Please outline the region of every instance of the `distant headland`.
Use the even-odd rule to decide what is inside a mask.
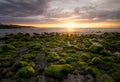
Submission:
[[[27,28],[32,28],[32,26],[24,26],[18,25],[6,24],[0,24],[0,29],[14,29]]]

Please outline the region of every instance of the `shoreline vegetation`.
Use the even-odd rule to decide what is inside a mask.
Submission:
[[[8,34],[4,36],[0,36],[0,82],[119,82],[120,80],[120,33],[104,33],[99,35],[95,34],[85,34],[81,35],[77,34],[73,34],[65,33],[67,34],[51,33],[40,33],[42,34],[34,33],[35,34],[31,35],[28,33],[24,34],[22,33],[18,33],[16,34]]]

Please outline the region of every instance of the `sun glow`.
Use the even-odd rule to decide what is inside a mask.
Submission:
[[[83,23],[75,22],[65,22],[67,21],[61,23],[57,23],[51,24],[53,23],[49,24],[15,24],[18,25],[27,26],[31,26],[41,28],[57,28],[55,27],[59,28],[63,28],[70,29],[71,30],[72,28],[72,30],[76,28],[113,28],[120,27],[120,23],[118,22],[103,22],[89,23],[90,22],[86,23],[82,22]]]
[[[73,22],[69,22],[65,24],[65,27],[68,28],[68,31],[71,32],[73,31],[73,28],[75,28],[75,24]]]
[[[76,25],[74,23],[70,22],[66,24],[66,27],[68,28],[72,28]]]

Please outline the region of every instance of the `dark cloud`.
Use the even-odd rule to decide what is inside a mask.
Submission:
[[[116,11],[117,10],[112,11],[108,10],[103,10],[95,12],[94,11],[89,13],[88,18],[93,18],[97,17],[101,19],[107,20],[107,19],[120,20],[120,10]]]
[[[36,17],[29,17],[31,18],[27,17],[0,17],[0,23],[13,24],[11,23],[18,24],[40,24],[53,23],[57,22],[60,20],[53,18],[47,17],[39,18],[39,16],[34,16]]]
[[[66,18],[70,17],[73,13],[73,12],[66,11],[65,12],[63,8],[55,8],[48,10],[45,15],[46,17],[51,18]]]
[[[0,17],[0,23],[7,23],[12,24],[12,23],[16,24],[21,23],[33,23],[39,21],[38,19],[30,19],[23,17],[25,18],[21,17]]]
[[[61,0],[61,3],[58,5],[57,1],[60,2],[60,0],[0,0],[0,23],[49,23],[60,22],[62,20],[67,20],[71,19],[83,21],[95,21],[95,22],[112,20],[113,21],[120,21],[120,0],[89,0],[91,1],[83,0],[75,0],[77,1],[71,0]],[[67,3],[68,2],[74,3],[72,4]],[[39,17],[39,16],[43,16],[44,17]],[[53,2],[56,1],[56,3]],[[48,3],[51,2],[51,4]],[[84,3],[88,2],[87,3],[87,4]],[[65,3],[63,2],[67,2]],[[79,2],[79,6],[78,4]],[[89,3],[90,2],[92,3]]]
[[[81,7],[76,7],[74,10],[74,14],[81,15],[81,16],[87,14],[92,11],[96,11],[96,8],[93,6],[83,6]]]
[[[107,21],[108,19],[113,20],[119,21],[118,20],[120,21],[120,10],[111,10],[107,9],[97,10],[95,7],[91,6],[86,6],[88,7],[84,7],[76,8],[74,10],[74,14],[75,14],[79,17],[76,19],[81,19],[79,18],[84,19],[88,19],[92,21],[93,20],[94,21],[98,20],[99,21]]]
[[[0,3],[0,16],[4,16],[15,17],[24,17],[28,16],[39,15],[43,13],[46,9],[48,6],[47,2],[51,0],[1,0]]]

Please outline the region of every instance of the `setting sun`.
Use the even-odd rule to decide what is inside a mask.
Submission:
[[[67,27],[69,32],[73,31],[73,28],[75,28],[75,24],[72,22],[68,22],[70,23],[66,23],[65,25],[66,29]]]

